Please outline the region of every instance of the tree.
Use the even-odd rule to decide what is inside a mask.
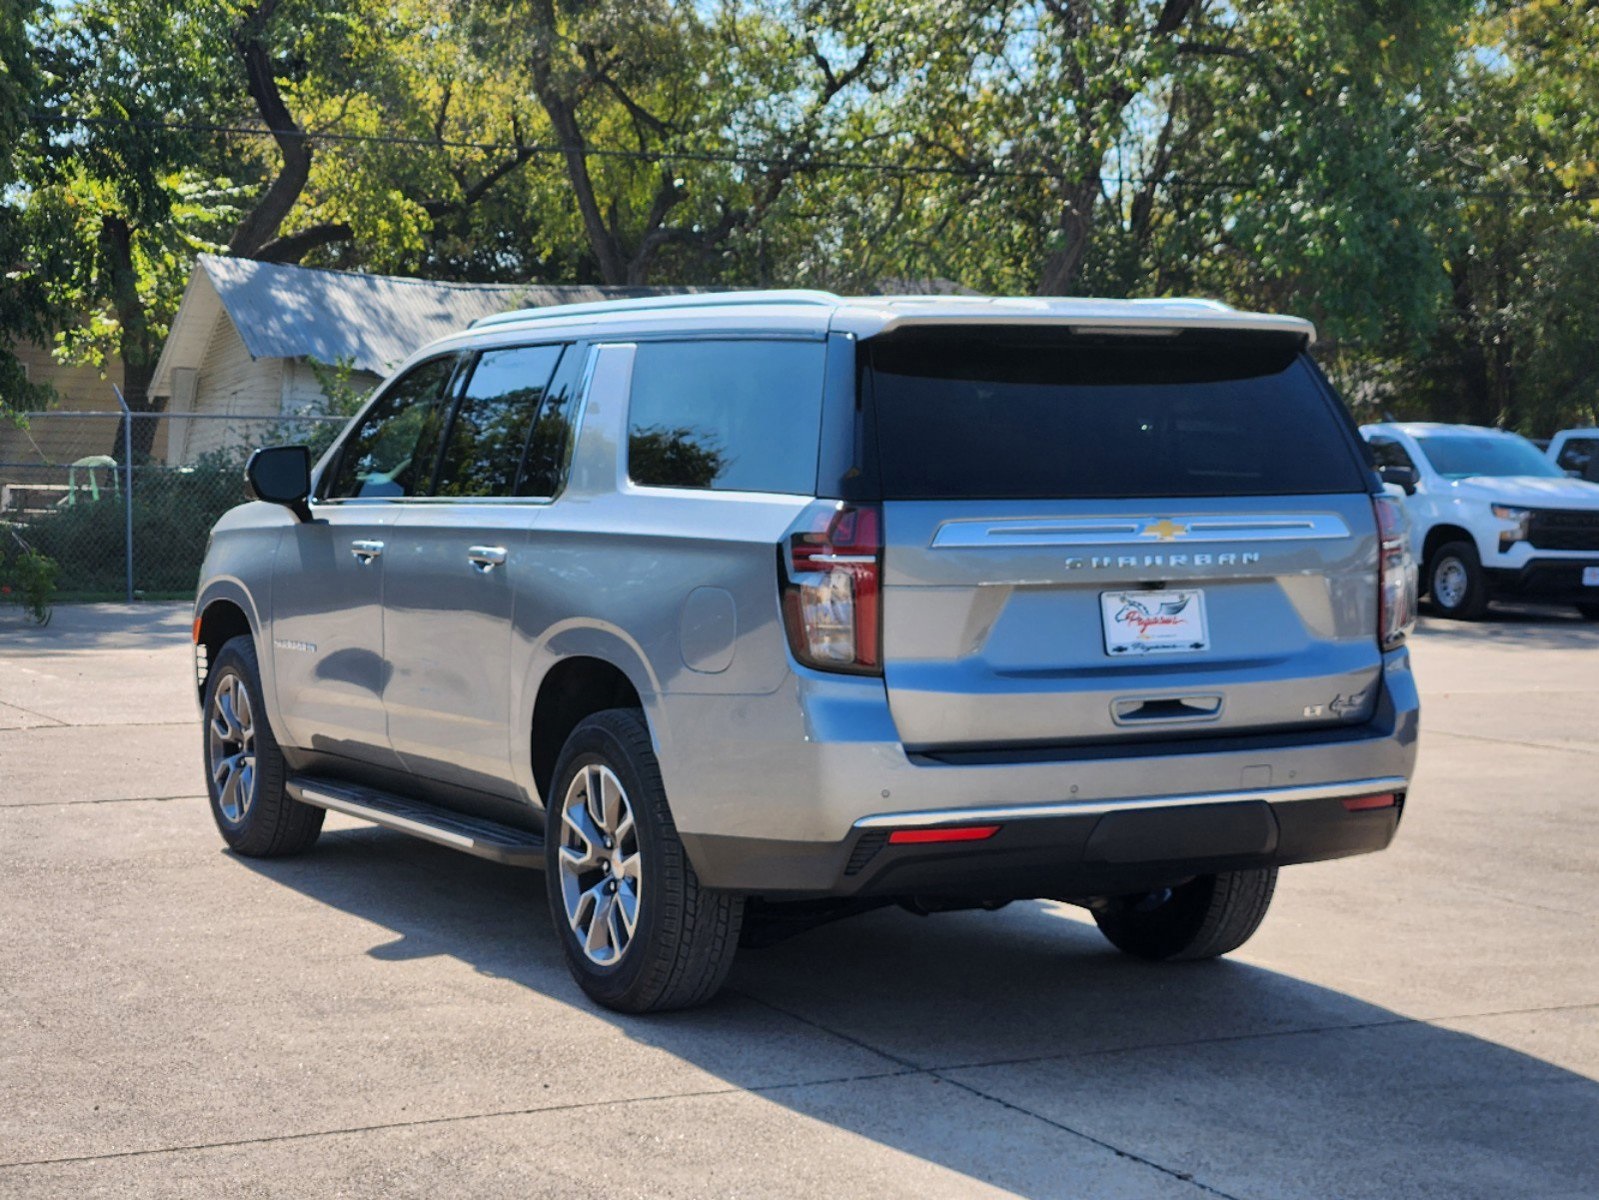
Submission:
[[[1436,330],[1419,352],[1396,363],[1387,382],[1390,405],[1402,413],[1509,427],[1546,435],[1567,424],[1594,424],[1599,418],[1599,296],[1599,74],[1594,70],[1593,47],[1599,43],[1599,4],[1529,1],[1489,5],[1473,18],[1446,92],[1427,117],[1425,150],[1432,183],[1450,199],[1437,215],[1434,229],[1447,279]]]
[[[28,269],[24,198],[17,194],[17,181],[22,158],[35,139],[29,114],[38,82],[28,41],[27,27],[37,7],[31,2],[8,2],[0,7],[0,143],[8,148],[0,163],[0,420],[31,405],[38,393],[15,354],[15,344],[21,339],[44,340],[48,335],[46,309],[37,274]]]

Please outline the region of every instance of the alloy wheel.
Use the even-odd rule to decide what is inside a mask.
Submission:
[[[253,708],[247,688],[239,675],[229,674],[219,682],[213,697],[208,728],[208,763],[216,792],[218,810],[224,819],[234,824],[243,820],[255,798],[256,780],[255,733],[253,721]]]
[[[567,919],[587,959],[600,966],[615,966],[631,944],[636,931],[642,896],[642,862],[633,810],[617,774],[603,764],[588,764],[578,771],[568,788],[561,807],[559,862],[561,891]]]

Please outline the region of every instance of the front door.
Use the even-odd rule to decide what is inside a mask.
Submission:
[[[312,507],[313,519],[284,533],[274,561],[272,651],[278,705],[286,744],[396,769],[400,764],[389,743],[383,697],[392,673],[381,619],[385,578],[400,501],[428,486],[436,457],[455,355],[426,360],[392,382],[347,434]]]

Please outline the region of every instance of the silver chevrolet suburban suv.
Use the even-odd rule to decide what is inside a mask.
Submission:
[[[635,1013],[705,1002],[725,979],[736,948],[886,903],[925,913],[1043,897],[1084,906],[1116,948],[1150,960],[1210,958],[1240,947],[1264,917],[1280,866],[1383,849],[1396,832],[1415,755],[1419,709],[1406,647],[1417,587],[1399,502],[1385,493],[1340,402],[1307,354],[1309,324],[1207,302],[841,297],[801,291],[692,296],[541,309],[496,316],[421,350],[381,387],[317,464],[302,446],[257,451],[246,473],[252,498],[217,522],[200,579],[194,632],[210,807],[227,844],[250,857],[306,851],[329,809],[504,863],[544,868],[553,920],[575,978],[597,1003]]]

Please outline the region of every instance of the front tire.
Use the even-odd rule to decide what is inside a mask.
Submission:
[[[318,839],[326,811],[294,800],[285,791],[287,768],[266,716],[257,657],[252,637],[238,636],[226,642],[209,665],[203,703],[204,719],[203,742],[208,794],[213,817],[225,841],[236,852],[249,857],[280,857],[304,852]]]
[[[707,1002],[723,984],[737,948],[744,909],[744,898],[702,887],[677,835],[643,715],[634,709],[613,709],[585,718],[568,738],[554,769],[547,810],[546,881],[552,918],[571,973],[589,998],[619,1012],[644,1013],[691,1007]]]
[[[1192,961],[1222,956],[1242,946],[1257,930],[1269,907],[1275,889],[1277,868],[1267,868],[1200,876],[1176,888],[1161,902],[1150,904],[1150,897],[1131,897],[1115,908],[1093,914],[1099,929],[1114,946],[1132,956],[1154,961]]]
[[[1478,620],[1486,613],[1489,599],[1486,576],[1475,546],[1468,542],[1458,541],[1443,545],[1435,551],[1428,565],[1428,589],[1434,608],[1444,617],[1461,620]]]

